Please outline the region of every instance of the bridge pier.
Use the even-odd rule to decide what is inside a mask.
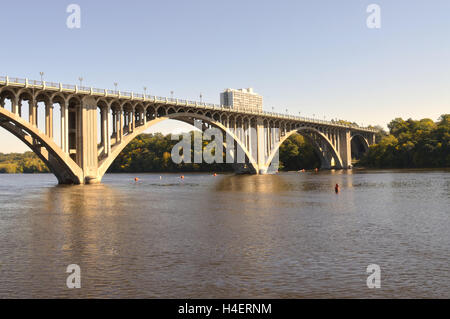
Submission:
[[[98,159],[97,136],[97,105],[96,100],[92,97],[86,97],[82,99],[81,110],[81,132],[82,130],[81,139],[81,149],[79,150],[81,154],[80,158],[81,158],[80,166],[83,172],[84,182],[90,184],[100,182],[101,179],[98,175]]]
[[[257,151],[257,173],[260,174],[266,174],[267,172],[266,162],[265,145],[265,134],[264,130],[265,130],[263,119],[259,118],[256,121],[256,127]]]
[[[342,168],[345,169],[351,168],[351,135],[350,130],[346,129],[341,131],[339,135],[339,151],[342,162]]]

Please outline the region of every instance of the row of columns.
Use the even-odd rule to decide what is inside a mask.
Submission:
[[[53,105],[49,100],[45,102],[45,133],[47,137],[53,138],[54,134],[53,121]],[[29,108],[29,116],[28,121],[32,126],[37,127],[38,125],[38,101],[34,99],[28,100]],[[20,98],[12,98],[11,101],[11,110],[13,114],[20,117],[22,114],[22,104]]]

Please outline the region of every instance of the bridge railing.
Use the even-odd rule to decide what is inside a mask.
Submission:
[[[305,122],[316,124],[320,124],[352,128],[374,132],[378,131],[373,128],[358,126],[359,125],[341,123],[337,122],[318,119],[273,112],[264,111],[260,110],[256,111],[250,110],[236,110],[228,106],[210,103],[181,99],[170,97],[170,98],[159,96],[145,95],[140,93],[124,92],[116,90],[96,88],[59,83],[34,80],[29,80],[25,78],[21,78],[15,77],[11,78],[7,76],[0,76],[0,83],[8,85],[14,85],[30,87],[36,87],[49,89],[71,91],[99,95],[110,95],[124,98],[148,100],[156,102],[175,104],[185,104],[202,108],[217,110],[223,110],[225,109],[230,112],[249,114],[253,114]]]

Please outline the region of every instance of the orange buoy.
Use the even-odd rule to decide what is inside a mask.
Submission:
[[[184,178],[183,174],[182,176],[180,176],[181,179],[185,179]]]
[[[315,172],[318,172],[319,169],[317,168],[315,168]]]
[[[339,186],[337,183],[335,186],[335,192],[336,194],[339,193]]]
[[[139,179],[140,178],[136,177],[134,179],[135,182],[139,181]]]
[[[216,174],[215,172],[213,175],[214,177],[218,175]]]

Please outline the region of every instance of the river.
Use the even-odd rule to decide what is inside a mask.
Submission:
[[[177,174],[107,174],[102,184],[81,186],[58,186],[53,175],[0,175],[0,298],[109,298],[385,298],[389,297],[450,298],[450,170],[352,170],[298,173],[292,172],[258,176],[240,175],[185,174],[184,180]],[[381,270],[381,289],[368,289],[366,282],[368,275],[365,270],[369,264],[378,264]],[[78,264],[81,270],[81,289],[67,289],[68,264]],[[334,186],[338,182],[341,192],[335,195]]]

